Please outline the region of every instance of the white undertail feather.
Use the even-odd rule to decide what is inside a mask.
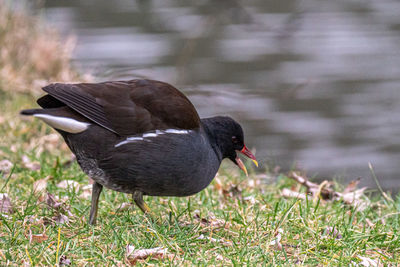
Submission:
[[[78,121],[77,120],[65,117],[62,117],[45,114],[34,114],[33,116],[38,118],[42,120],[47,124],[52,127],[66,132],[73,133],[78,133],[82,132],[86,130],[90,124],[90,123]]]

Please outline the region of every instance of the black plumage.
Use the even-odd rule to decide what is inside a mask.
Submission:
[[[103,186],[120,192],[131,193],[136,204],[145,212],[149,210],[142,198],[143,195],[162,196],[186,196],[194,194],[202,190],[211,182],[224,158],[229,158],[247,173],[236,152],[241,152],[256,162],[254,157],[244,144],[242,127],[230,117],[217,117],[200,119],[192,103],[180,92],[169,84],[151,80],[133,80],[112,82],[71,84],[52,84],[42,89],[48,94],[37,100],[42,109],[22,110],[21,114],[35,116],[42,119],[61,134],[71,150],[76,156],[78,162],[84,172],[95,181],[93,187],[90,223],[96,223],[98,199]]]

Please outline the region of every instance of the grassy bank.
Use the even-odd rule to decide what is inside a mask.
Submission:
[[[251,265],[352,265],[361,266],[400,265],[400,199],[378,194],[374,197],[360,197],[361,205],[347,204],[340,199],[332,201],[314,197],[303,199],[281,197],[285,188],[297,192],[304,192],[300,185],[283,173],[267,172],[259,175],[251,171],[248,179],[228,162],[223,164],[216,180],[205,190],[194,196],[186,198],[158,198],[146,197],[145,201],[153,209],[153,221],[131,205],[130,196],[109,190],[104,190],[100,198],[98,223],[95,227],[87,224],[90,202],[90,185],[87,178],[72,159],[72,155],[55,132],[40,122],[18,116],[19,109],[35,106],[34,101],[40,91],[40,86],[53,81],[67,81],[78,80],[79,76],[71,68],[69,62],[69,46],[61,45],[57,33],[42,26],[36,19],[12,13],[0,4],[0,191],[0,265],[53,265],[57,264],[77,266],[92,265],[113,265],[122,266],[132,264],[181,265],[185,266],[198,265],[234,266]],[[159,248],[146,258],[137,256],[138,252],[147,253],[141,249]],[[336,185],[339,191],[343,191],[342,185]]]

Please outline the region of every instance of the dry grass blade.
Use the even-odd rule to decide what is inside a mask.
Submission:
[[[15,92],[29,92],[38,93],[41,87],[48,83],[51,78],[54,81],[70,81],[78,79],[77,73],[71,71],[70,62],[70,57],[75,41],[71,38],[62,43],[56,32],[48,28],[44,27],[35,18],[27,16],[14,10],[12,11],[3,3],[8,1],[0,1],[0,30],[1,36],[0,71],[0,80],[5,89],[13,90]]]
[[[369,168],[371,172],[373,178],[379,190],[383,196],[387,201],[392,203],[394,202],[392,198],[387,195],[383,190],[380,184],[376,175],[373,167],[371,163],[369,163]]]

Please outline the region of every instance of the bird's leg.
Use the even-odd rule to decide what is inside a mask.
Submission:
[[[150,209],[143,200],[143,196],[142,192],[138,191],[134,191],[134,193],[132,195],[134,201],[137,206],[146,214],[146,213],[150,213]]]
[[[96,182],[94,182],[93,186],[92,184],[92,189],[91,208],[90,213],[89,224],[94,225],[96,224],[97,215],[98,207],[98,202],[100,194],[103,188],[104,187],[100,184]]]

